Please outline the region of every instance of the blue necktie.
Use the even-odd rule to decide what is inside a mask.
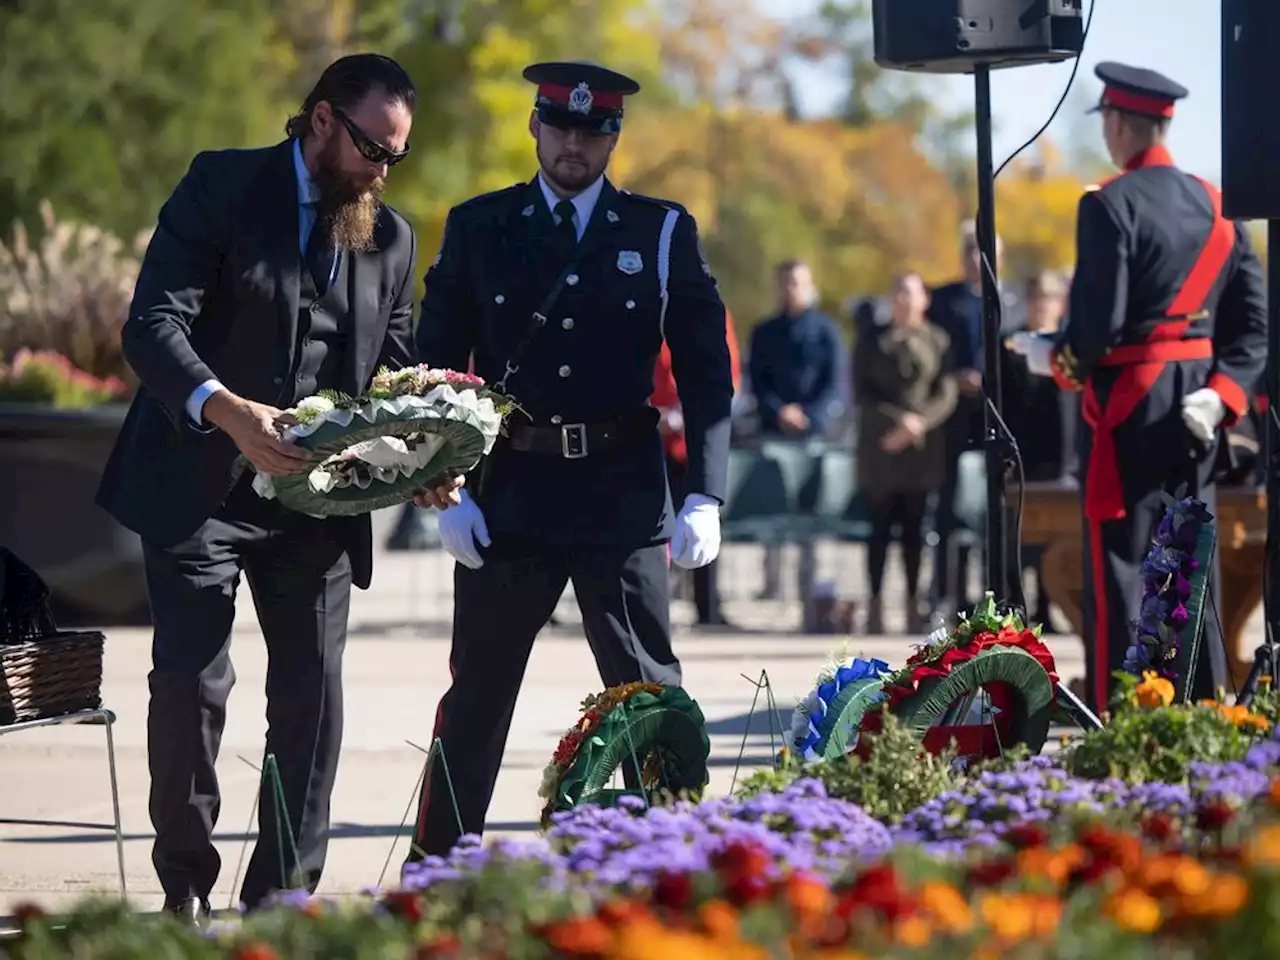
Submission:
[[[311,275],[317,295],[323,295],[328,288],[336,253],[320,221],[318,219],[312,228],[304,256],[304,262]]]

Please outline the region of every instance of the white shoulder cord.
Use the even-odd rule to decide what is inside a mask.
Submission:
[[[666,214],[660,233],[657,258],[657,264],[660,292],[660,332],[665,340],[665,315],[668,303],[668,283],[672,237],[677,220],[680,214],[678,210],[670,209]]]

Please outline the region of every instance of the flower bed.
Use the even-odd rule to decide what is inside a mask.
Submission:
[[[999,758],[962,771],[946,755],[922,754],[915,733],[890,715],[881,731],[865,737],[866,755],[759,773],[738,797],[647,807],[645,798],[624,796],[607,809],[589,805],[554,814],[544,837],[482,845],[469,837],[447,858],[431,858],[411,869],[402,888],[343,905],[289,893],[279,906],[205,935],[105,906],[85,906],[62,931],[27,910],[25,937],[0,949],[21,960],[70,957],[231,957],[243,960],[320,956],[446,958],[733,958],[1056,958],[1275,957],[1280,952],[1280,750],[1270,689],[1259,699],[1265,714],[1217,705],[1152,705],[1135,683],[1120,715],[1128,718],[1128,738],[1110,745],[1127,777],[1084,776],[1077,768],[1100,731],[1055,756]],[[1142,732],[1178,730],[1188,739],[1165,748],[1184,751],[1204,734],[1202,722],[1239,734],[1237,759],[1139,767],[1136,756],[1151,749]],[[900,816],[895,811],[903,783],[913,806]],[[1194,715],[1194,724],[1172,722],[1179,715]]]

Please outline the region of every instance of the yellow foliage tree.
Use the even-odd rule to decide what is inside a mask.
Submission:
[[[1005,244],[1005,274],[1016,283],[1041,269],[1064,270],[1074,265],[1076,213],[1079,201],[1087,184],[1064,166],[1059,151],[1046,137],[1037,143],[1037,152],[1030,158],[1016,158],[996,181],[996,227]]]

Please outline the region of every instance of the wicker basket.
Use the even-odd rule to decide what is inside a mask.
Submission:
[[[47,718],[100,707],[104,635],[94,631],[77,632],[57,630],[49,610],[47,587],[33,570],[7,550],[0,548],[0,725]]]

